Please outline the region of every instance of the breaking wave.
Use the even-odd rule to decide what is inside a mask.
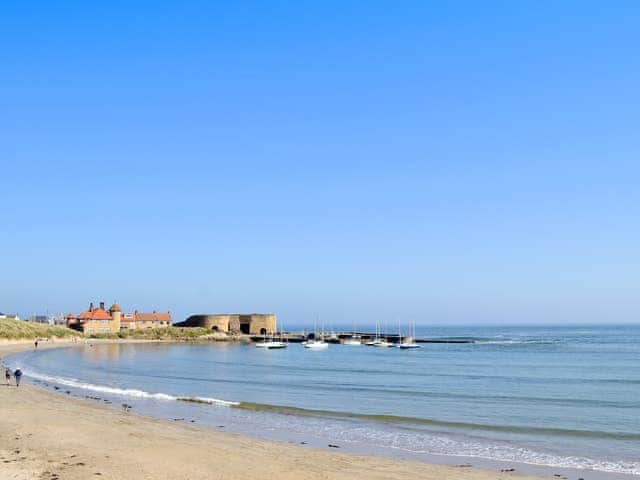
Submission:
[[[37,380],[66,386],[79,389],[128,397],[133,397],[143,399],[152,399],[164,401],[179,401],[206,404],[220,406],[233,406],[238,405],[240,403],[207,397],[193,397],[179,396],[163,393],[153,393],[135,389],[128,389],[88,383],[76,379],[53,376],[31,371],[26,371],[25,375]]]

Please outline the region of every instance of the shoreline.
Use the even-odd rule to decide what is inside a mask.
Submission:
[[[532,472],[526,465],[487,461],[477,458],[431,455],[434,463],[427,463],[409,454],[391,458],[383,453],[371,449],[345,448],[346,453],[331,451],[319,444],[293,445],[291,441],[265,440],[242,434],[217,431],[212,428],[171,422],[134,413],[125,413],[105,405],[97,405],[82,399],[68,397],[25,382],[19,389],[9,388],[0,389],[0,402],[13,413],[0,419],[1,431],[17,431],[16,437],[0,436],[0,471],[10,468],[17,478],[33,478],[46,472],[64,472],[64,478],[87,478],[89,466],[106,478],[210,478],[214,472],[222,478],[325,478],[350,478],[360,476],[365,472],[368,478],[438,478],[454,480],[468,478],[487,480],[513,476],[517,478],[554,478],[551,469],[573,479],[609,476],[601,472],[542,467],[543,472]],[[33,349],[33,341],[0,343],[0,355],[4,356]],[[165,343],[157,340],[91,340],[91,343]],[[40,349],[79,346],[74,342],[52,341],[41,344]],[[500,472],[500,467],[516,467],[516,472]],[[70,463],[71,456],[91,459]],[[446,460],[458,459],[457,466],[446,465]],[[225,460],[222,465],[216,460],[223,451]],[[543,477],[525,477],[523,473],[535,473]],[[130,473],[123,465],[136,465]],[[22,455],[28,449],[32,455]],[[65,439],[60,446],[60,437]]]

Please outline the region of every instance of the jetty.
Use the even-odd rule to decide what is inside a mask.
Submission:
[[[319,333],[318,334],[303,332],[279,332],[275,335],[283,341],[291,343],[301,343],[311,339],[321,339],[328,343],[339,344],[355,335],[361,338],[363,342],[369,341],[378,338],[393,343],[399,342],[402,339],[398,333],[378,333],[355,331],[343,331],[339,332]],[[463,344],[474,343],[475,339],[463,337],[442,337],[436,338],[420,337],[414,339],[415,343],[432,343]],[[250,338],[255,342],[263,341],[264,336],[255,335]],[[402,336],[402,338],[407,338],[407,336]]]

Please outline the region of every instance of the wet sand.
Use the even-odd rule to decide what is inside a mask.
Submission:
[[[43,479],[54,480],[98,478],[109,479],[281,479],[285,480],[314,479],[437,479],[442,480],[528,478],[515,472],[500,472],[465,466],[447,466],[322,450],[306,446],[266,441],[191,425],[179,424],[150,418],[47,391],[30,385],[25,377],[19,388],[0,386],[0,403],[3,413],[0,417],[0,479]],[[33,342],[21,344],[0,344],[0,356],[33,348]],[[70,345],[63,343],[43,343],[40,348]]]

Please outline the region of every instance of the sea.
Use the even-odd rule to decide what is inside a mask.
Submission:
[[[327,350],[310,350],[293,343],[283,350],[267,350],[236,343],[178,344],[103,344],[88,342],[74,347],[26,352],[5,359],[5,363],[22,369],[27,379],[43,388],[126,411],[284,442],[458,465],[485,465],[522,470],[522,466],[546,468],[546,472],[571,472],[588,479],[640,476],[640,326],[574,326],[560,327],[417,327],[416,337],[462,340],[469,343],[423,343],[419,349],[407,350],[331,344]]]

